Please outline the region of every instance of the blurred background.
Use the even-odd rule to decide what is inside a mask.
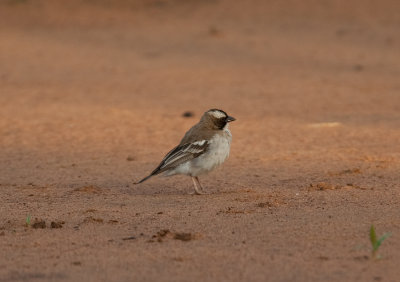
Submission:
[[[129,181],[129,177],[141,177],[145,171],[133,172],[140,164],[149,170],[209,108],[220,108],[239,119],[233,124],[235,160],[262,168],[280,160],[297,159],[306,163],[310,169],[319,169],[321,164],[317,160],[323,151],[326,162],[341,161],[358,152],[361,145],[371,152],[392,146],[390,138],[382,138],[380,134],[397,138],[399,122],[400,58],[400,5],[398,1],[340,1],[235,1],[213,0],[198,1],[168,0],[135,1],[131,0],[81,0],[59,1],[1,0],[0,9],[0,120],[2,155],[5,160],[1,177],[4,182],[12,175],[18,176],[14,180],[24,182],[29,178],[47,183],[54,182],[68,184],[82,181],[70,166],[78,162],[87,169],[88,180],[93,181],[103,175],[100,168],[90,167],[103,162],[105,171],[111,162],[122,173],[112,181],[119,185],[117,178]],[[64,172],[59,175],[43,173],[37,167],[57,171],[55,167],[64,166]],[[185,119],[181,114],[189,110],[195,116]],[[298,164],[292,167],[290,173],[300,172]],[[127,154],[136,161],[126,165]],[[356,158],[368,158],[368,154],[360,154]],[[281,171],[292,164],[284,164]],[[336,151],[329,155],[330,148]]]
[[[133,276],[139,281],[167,281],[171,276],[186,281],[397,281],[399,275],[399,235],[400,129],[400,0],[273,0],[269,1],[195,0],[0,0],[0,234],[1,238],[0,279],[11,280],[131,281]],[[192,125],[210,108],[221,108],[238,120],[231,124],[233,139],[230,158],[222,167],[201,180],[210,196],[191,197],[192,184],[187,177],[153,178],[139,186],[131,184],[149,173]],[[383,260],[377,263],[369,258],[368,230],[373,222],[379,235],[389,230],[394,235],[383,244]],[[30,216],[47,221],[47,229],[34,230],[27,222]],[[173,232],[188,234],[191,242],[177,241]],[[49,228],[50,221],[60,222],[61,231]]]

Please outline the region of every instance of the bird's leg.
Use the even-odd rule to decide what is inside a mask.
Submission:
[[[201,190],[199,188],[200,186],[201,187],[200,183],[198,181],[198,178],[196,177],[191,177],[194,185],[194,190],[196,190],[192,193],[198,195],[199,195],[203,194]],[[200,185],[199,186],[198,188],[197,183]]]
[[[200,188],[200,190],[204,193],[205,193],[204,189],[200,183],[198,178],[196,175],[195,179],[197,183]]]

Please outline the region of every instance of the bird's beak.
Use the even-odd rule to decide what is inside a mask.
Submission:
[[[227,122],[231,122],[236,120],[234,117],[230,116],[228,116],[226,120]]]

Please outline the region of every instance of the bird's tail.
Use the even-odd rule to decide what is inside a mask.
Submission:
[[[159,166],[150,173],[151,174],[141,180],[133,184],[139,184],[145,181],[153,176],[157,175],[162,172],[164,171],[162,170],[160,170],[160,169],[161,163]]]
[[[139,184],[145,181],[151,177],[155,175],[153,174],[151,174],[141,180],[133,184]]]

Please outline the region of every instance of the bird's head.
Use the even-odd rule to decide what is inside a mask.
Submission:
[[[221,130],[225,128],[225,127],[228,123],[236,120],[234,117],[230,116],[225,112],[223,110],[215,109],[211,109],[204,113],[204,114],[201,120],[206,123],[214,129],[218,129]]]

